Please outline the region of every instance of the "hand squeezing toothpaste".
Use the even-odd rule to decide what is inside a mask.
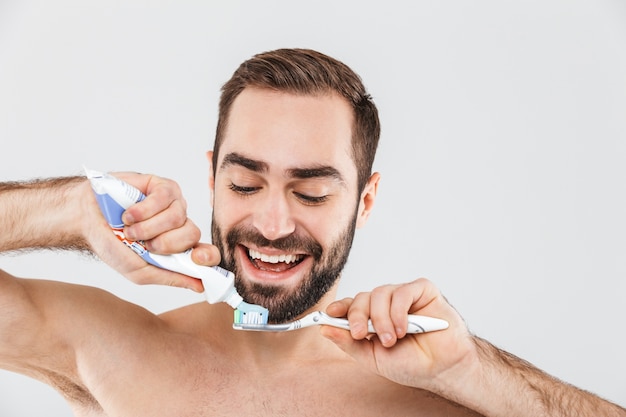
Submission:
[[[149,252],[141,241],[133,241],[126,238],[123,231],[124,225],[122,218],[123,212],[132,205],[143,200],[145,196],[140,190],[121,180],[111,175],[97,171],[91,170],[84,167],[85,173],[90,182],[99,206],[109,225],[118,239],[149,263],[155,266],[191,276],[202,280],[207,301],[211,304],[219,302],[225,302],[235,309],[234,318],[236,323],[242,323],[262,325],[267,323],[269,313],[267,309],[261,306],[245,302],[235,289],[233,273],[218,266],[209,267],[196,264],[191,257],[191,249],[181,253],[169,255],[162,255]]]

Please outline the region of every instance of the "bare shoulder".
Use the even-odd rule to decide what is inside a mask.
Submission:
[[[95,336],[105,334],[112,338],[122,337],[119,333],[130,330],[135,327],[159,326],[161,321],[156,315],[141,307],[124,300],[104,290],[94,287],[40,279],[16,277],[0,269],[0,304],[1,330],[6,337],[0,343],[0,351],[22,352],[40,360],[47,358],[53,363],[72,361],[76,353],[85,348]],[[22,357],[17,359],[30,359]]]
[[[16,277],[0,269],[0,367],[32,377],[56,388],[71,404],[91,407],[95,401],[84,378],[92,373],[82,365],[92,346],[112,346],[133,334],[134,330],[149,327],[158,328],[161,322],[157,316],[141,307],[121,299],[106,291],[94,287],[40,279]]]

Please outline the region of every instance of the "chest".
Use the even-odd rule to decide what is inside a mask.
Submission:
[[[170,361],[164,361],[161,365],[153,363],[142,366],[132,365],[103,381],[91,391],[98,405],[90,409],[82,407],[76,410],[76,416],[104,416],[108,417],[127,416],[203,416],[318,416],[341,415],[382,416],[457,415],[448,411],[449,404],[438,398],[422,391],[396,385],[377,376],[359,371],[352,363],[339,364],[309,363],[291,367],[269,366],[261,373],[250,374],[244,369],[232,364],[215,362],[199,362],[180,360],[177,366],[172,367]]]
[[[438,401],[423,395],[420,402],[417,395],[391,396],[358,386],[337,386],[332,384],[325,386],[300,385],[295,377],[290,386],[267,384],[263,389],[243,379],[240,384],[226,384],[216,389],[198,389],[192,392],[170,385],[169,393],[163,395],[164,391],[152,384],[153,392],[148,394],[141,389],[130,389],[127,394],[130,400],[121,401],[119,398],[113,401],[98,399],[103,404],[95,408],[85,408],[77,409],[76,416],[94,417],[141,416],[160,417],[178,416],[182,417],[237,416],[256,416],[261,417],[292,416],[296,417],[346,415],[373,416],[387,416],[456,415],[448,412],[440,414],[446,406],[443,402],[439,407],[432,408]],[[438,409],[437,415],[432,413],[432,409]]]
[[[475,415],[427,392],[399,385],[362,369],[352,358],[335,353],[320,355],[318,359],[282,359],[259,366],[248,366],[217,343],[206,343],[195,338],[178,336],[174,337],[159,336],[157,340],[150,340],[146,337],[137,339],[130,343],[100,344],[81,357],[79,366],[83,385],[93,401],[76,403],[76,417],[144,417],[151,417],[268,416],[327,416],[332,415],[387,416],[458,416]]]

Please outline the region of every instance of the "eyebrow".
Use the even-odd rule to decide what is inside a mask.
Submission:
[[[269,168],[268,164],[262,161],[249,158],[235,152],[225,155],[225,156],[220,167],[220,171],[232,165],[240,166],[252,171],[260,173],[268,172]]]
[[[339,170],[331,166],[325,165],[297,168],[291,168],[287,169],[286,173],[288,177],[298,179],[330,178],[344,185],[345,181]],[[266,162],[247,157],[235,152],[225,155],[219,170],[222,170],[233,165],[239,166],[257,173],[265,173],[269,170],[269,166]]]
[[[336,168],[329,166],[315,166],[317,167],[296,168],[292,168],[287,170],[288,176],[293,178],[300,179],[323,178],[328,178],[333,179],[341,183],[345,183],[345,182],[341,174]]]

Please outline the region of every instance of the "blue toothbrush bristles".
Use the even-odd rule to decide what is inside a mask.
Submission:
[[[267,324],[268,322],[269,311],[265,308],[261,306],[244,302],[242,302],[237,308],[234,312],[234,324]]]

